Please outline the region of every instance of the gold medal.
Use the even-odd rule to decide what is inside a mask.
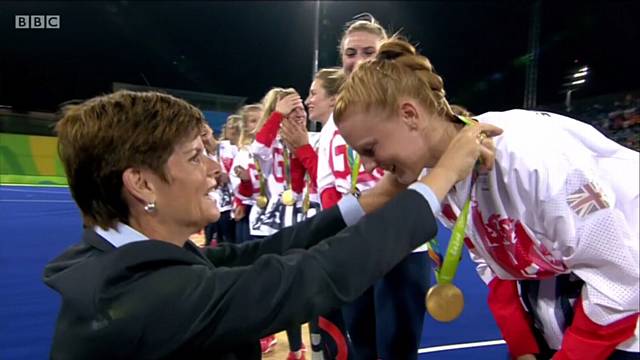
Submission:
[[[293,206],[295,203],[295,198],[292,190],[288,189],[282,193],[282,203],[287,206]]]
[[[435,319],[441,322],[449,322],[459,317],[464,307],[464,299],[462,291],[450,282],[445,284],[438,284],[430,288],[426,296],[425,302],[428,313]]]
[[[263,209],[267,207],[268,201],[267,197],[263,195],[259,195],[256,201],[256,205],[260,208]]]

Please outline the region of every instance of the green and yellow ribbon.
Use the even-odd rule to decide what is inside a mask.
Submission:
[[[351,186],[350,190],[352,194],[356,194],[358,190],[357,189],[357,184],[360,168],[360,157],[358,153],[351,147],[347,145],[347,152],[349,164],[351,172]]]

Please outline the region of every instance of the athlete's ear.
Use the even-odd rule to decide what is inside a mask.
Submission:
[[[420,114],[418,110],[417,105],[414,101],[410,100],[405,100],[400,102],[399,107],[400,118],[405,126],[411,131],[417,130],[419,126],[419,122]]]

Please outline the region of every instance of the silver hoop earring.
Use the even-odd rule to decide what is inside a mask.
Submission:
[[[155,201],[154,201],[147,203],[144,207],[144,209],[147,213],[151,213],[155,212],[156,208],[156,204]]]

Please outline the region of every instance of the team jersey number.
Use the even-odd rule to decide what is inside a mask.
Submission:
[[[347,145],[343,143],[344,144],[336,144],[333,148],[330,166],[335,178],[340,179],[346,179],[350,177],[351,171],[347,152],[348,150]],[[362,163],[359,170],[358,183],[378,180],[385,173],[381,168],[376,168],[373,173],[365,172]]]
[[[256,167],[254,163],[249,163],[248,166],[249,170],[249,175],[251,179],[252,186],[254,195],[255,193],[260,193],[260,186],[259,188],[260,181],[260,177]]]
[[[281,183],[285,183],[285,170],[283,153],[283,149],[278,147],[273,147],[273,174],[276,182]]]

